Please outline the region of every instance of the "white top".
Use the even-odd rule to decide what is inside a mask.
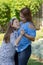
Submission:
[[[10,38],[10,43],[5,43],[5,42],[4,40],[0,48],[0,65],[13,65],[14,61],[15,48],[15,40],[18,36],[18,34],[15,30],[13,34],[12,32]]]

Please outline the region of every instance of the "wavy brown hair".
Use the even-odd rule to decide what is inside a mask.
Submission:
[[[30,9],[31,8],[25,7],[21,9],[20,12],[21,13],[23,14],[26,19],[26,21],[31,22],[32,22],[32,17]]]
[[[5,35],[4,34],[4,39],[3,39],[6,43],[10,42],[10,35],[13,31],[14,33],[14,29],[15,31],[16,29],[10,25],[13,25],[14,20],[16,20],[14,17],[11,21],[10,23],[9,21],[8,28]]]

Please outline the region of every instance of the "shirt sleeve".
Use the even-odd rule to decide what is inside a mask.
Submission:
[[[24,22],[20,22],[20,27],[23,23]]]
[[[18,36],[17,33],[13,33],[11,34],[10,43],[14,46],[16,46],[15,40],[16,40]]]
[[[36,30],[28,27],[28,29],[26,30],[28,30],[27,34],[33,37],[36,37]]]

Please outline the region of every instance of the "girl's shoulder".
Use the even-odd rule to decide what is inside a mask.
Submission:
[[[15,34],[17,34],[17,31],[15,31],[11,33],[11,37],[12,36]]]
[[[20,25],[21,24],[24,22],[20,21]]]
[[[14,31],[13,34],[12,32],[10,38],[13,38],[18,37],[18,31]]]
[[[23,22],[21,20],[20,25],[21,27],[23,23]]]

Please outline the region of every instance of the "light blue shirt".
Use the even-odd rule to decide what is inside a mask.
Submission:
[[[20,35],[20,31],[23,30],[25,31],[25,33],[33,37],[37,36],[36,35],[36,30],[31,28],[29,28],[29,24],[32,24],[29,22],[24,23],[20,22],[21,27],[20,28],[18,31],[19,36]],[[20,41],[17,48],[17,52],[20,52],[27,48],[31,43],[31,40],[30,40],[23,36]]]

